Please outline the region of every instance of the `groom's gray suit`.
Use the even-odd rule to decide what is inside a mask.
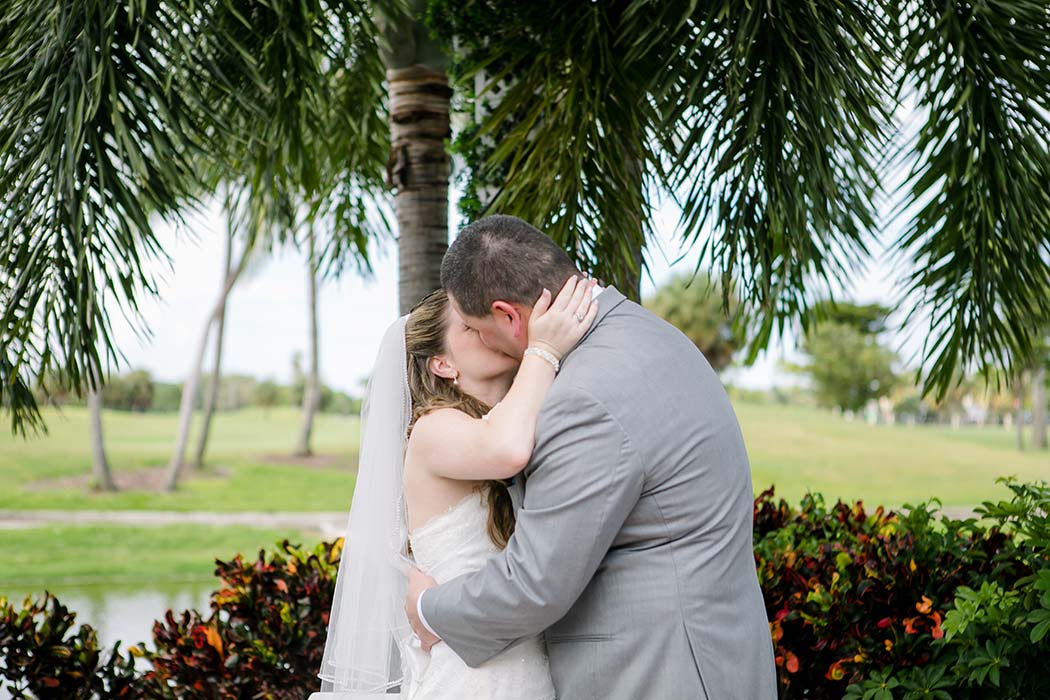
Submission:
[[[739,426],[721,383],[702,354],[679,331],[609,287],[598,296],[599,314],[588,334],[566,358],[540,413],[535,452],[524,474],[527,482],[515,533],[505,551],[491,559],[483,569],[426,591],[421,606],[426,621],[469,666],[479,665],[520,639],[544,631],[558,700],[677,700],[774,700],[777,695],[772,645],[753,557],[752,532],[753,500],[749,465]]]

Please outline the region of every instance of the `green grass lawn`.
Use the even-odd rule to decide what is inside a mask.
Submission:
[[[991,499],[1008,498],[1009,490],[994,481],[999,476],[1015,476],[1024,481],[1050,480],[1050,452],[1019,451],[1015,448],[1016,434],[1001,427],[952,429],[947,427],[869,425],[861,421],[847,422],[840,417],[818,409],[738,402],[734,405],[740,421],[751,463],[753,484],[756,493],[774,484],[778,495],[795,504],[806,491],[822,492],[827,499],[863,500],[866,505],[898,506],[938,497],[944,505],[972,506]]]
[[[53,586],[79,586],[103,583],[138,584],[150,587],[172,583],[210,582],[214,580],[214,559],[231,559],[239,552],[254,560],[259,548],[276,549],[276,543],[286,538],[295,543],[312,545],[320,537],[315,533],[302,533],[294,529],[268,529],[233,526],[220,528],[192,525],[153,527],[136,527],[113,525],[47,526],[0,531],[0,557],[5,564],[0,569],[0,595],[9,595],[12,600],[26,592]]]
[[[251,410],[219,414],[212,432],[211,466],[220,471],[189,479],[175,494],[132,491],[113,494],[90,493],[84,486],[44,489],[32,487],[37,480],[74,477],[91,473],[86,410],[69,409],[46,414],[50,435],[25,441],[0,430],[0,508],[220,510],[346,510],[352,496],[359,427],[356,418],[321,415],[315,427],[315,450],[329,460],[320,466],[273,463],[267,455],[289,454],[299,428],[299,412],[293,409]],[[808,490],[822,492],[827,498],[862,499],[868,506],[914,503],[938,496],[945,505],[973,506],[989,498],[1007,497],[1007,489],[994,483],[997,476],[1014,475],[1024,480],[1050,479],[1050,453],[1017,452],[1014,433],[1000,429],[869,426],[814,409],[737,401],[735,405],[747,443],[756,493],[774,483],[778,494],[794,503]],[[214,559],[271,546],[285,535],[296,540],[298,532],[238,527],[177,526],[173,527],[69,526],[0,531],[0,592],[34,590],[50,585],[113,581],[158,583],[187,580],[210,581]],[[130,471],[162,466],[167,462],[176,430],[176,415],[105,413],[104,426],[109,456],[115,471]]]
[[[1017,452],[1014,434],[1001,428],[874,426],[858,421],[850,423],[828,412],[809,408],[737,401],[735,406],[745,436],[756,492],[774,484],[778,494],[795,503],[808,490],[819,491],[829,498],[861,499],[871,505],[897,506],[938,496],[945,505],[974,505],[1006,490],[994,483],[997,476],[1014,474],[1023,480],[1050,479],[1050,453]],[[82,486],[44,489],[32,488],[33,481],[89,474],[90,460],[86,409],[70,409],[46,414],[50,435],[25,441],[0,430],[0,508],[221,510],[344,510],[352,495],[359,428],[357,418],[320,415],[315,426],[315,450],[335,463],[320,466],[272,463],[267,455],[289,455],[299,427],[299,410],[284,408],[265,412],[255,409],[219,414],[213,427],[210,469],[219,469],[187,480],[175,494],[132,491],[113,494],[92,493]],[[105,412],[104,427],[110,461],[117,472],[166,465],[177,428],[175,415]]]
[[[273,463],[270,456],[290,456],[298,434],[300,417],[298,409],[247,410],[219,413],[213,422],[206,473],[186,480],[175,494],[134,491],[115,493],[93,493],[83,486],[41,489],[31,487],[33,482],[90,474],[91,462],[87,409],[69,408],[45,413],[49,434],[24,440],[0,429],[0,508],[203,510],[228,511],[261,510],[342,510],[348,508],[352,494],[360,425],[356,417],[318,414],[314,430],[314,451],[334,463],[321,466]],[[134,414],[106,410],[102,423],[109,461],[116,472],[163,467],[169,461],[177,429],[176,414]],[[189,455],[196,444],[196,432],[192,432]]]

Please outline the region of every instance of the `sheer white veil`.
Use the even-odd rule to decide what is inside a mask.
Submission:
[[[359,465],[328,627],[328,634],[320,671],[322,692],[347,692],[380,695],[400,684],[408,684],[411,670],[404,651],[413,635],[403,608],[407,584],[407,526],[403,495],[403,468],[407,431],[411,416],[411,402],[408,383],[404,316],[391,325],[383,337],[362,409]]]

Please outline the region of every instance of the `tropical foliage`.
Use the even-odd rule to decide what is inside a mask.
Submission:
[[[121,652],[118,645],[109,650],[100,648],[96,631],[87,624],[74,628],[76,615],[49,594],[40,600],[26,599],[19,609],[0,596],[0,655],[5,660],[0,666],[1,688],[9,692],[14,700],[107,700],[111,698],[135,699],[144,697],[139,688],[132,656]]]
[[[808,307],[867,260],[872,234],[899,220],[905,232],[890,246],[912,283],[896,302],[931,315],[932,334],[924,355],[926,388],[943,395],[965,364],[982,370],[1013,365],[1012,353],[1029,354],[1034,319],[1047,319],[1050,279],[1046,169],[1049,165],[1050,6],[1043,2],[917,2],[753,3],[730,0],[708,3],[631,0],[597,3],[478,0],[466,3],[431,0],[432,22],[457,50],[454,72],[470,113],[483,116],[456,146],[472,169],[466,200],[472,215],[489,209],[518,214],[543,226],[590,270],[628,290],[656,215],[654,191],[671,195],[682,211],[678,231],[728,283],[759,321],[748,360],[794,321],[808,322]],[[882,217],[876,200],[888,195],[895,204],[893,223]],[[979,196],[980,188],[994,188],[995,197]]]
[[[111,317],[119,311],[140,327],[137,301],[143,293],[157,293],[151,265],[166,258],[154,233],[157,216],[178,225],[183,211],[223,181],[236,186],[232,204],[242,217],[248,244],[273,231],[289,239],[296,216],[326,214],[335,223],[322,246],[327,255],[323,269],[338,269],[348,259],[359,259],[377,225],[370,195],[381,181],[386,139],[380,85],[383,75],[370,13],[360,2],[217,0],[203,3],[79,0],[58,3],[22,0],[5,4],[0,17],[0,275],[0,402],[10,408],[15,431],[44,427],[31,389],[38,379],[51,373],[62,386],[83,388],[120,354],[111,335]]]
[[[1050,485],[1007,482],[1014,494],[1009,501],[985,504],[978,511],[983,520],[938,518],[931,502],[895,512],[839,502],[828,507],[819,495],[808,495],[796,509],[767,490],[755,500],[756,567],[763,591],[783,698],[911,700],[1044,697],[1050,690],[1045,665],[1050,643]],[[211,613],[170,611],[154,625],[152,650],[139,645],[103,653],[90,626],[73,630],[73,616],[50,595],[38,603],[28,598],[19,609],[0,598],[0,671],[20,698],[154,697],[209,698],[247,697],[305,698],[316,684],[342,540],[309,549],[282,542],[275,551],[216,563],[221,588],[212,595]],[[134,673],[128,653],[142,658],[143,668]]]

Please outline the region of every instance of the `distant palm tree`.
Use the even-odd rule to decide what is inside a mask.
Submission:
[[[645,301],[646,307],[682,331],[704,355],[715,371],[720,372],[731,364],[735,352],[746,345],[746,334],[741,324],[740,304],[734,295],[730,294],[730,304],[728,310],[722,306],[723,295],[719,285],[715,283],[704,273],[696,275],[678,275],[666,283],[651,297]]]
[[[319,368],[319,339],[317,297],[317,268],[315,248],[315,239],[312,223],[307,222],[308,248],[308,310],[309,332],[309,364],[305,379],[302,410],[302,421],[298,442],[293,454],[297,456],[312,456],[311,442],[314,417],[320,405],[321,398]]]
[[[1025,385],[1026,373],[1023,371],[1018,371],[1015,377],[1014,384],[1014,404],[1015,414],[1014,419],[1016,423],[1016,443],[1018,450],[1025,451],[1025,439],[1024,435],[1025,429]]]
[[[1033,370],[1032,379],[1033,425],[1033,446],[1037,449],[1047,449],[1048,445],[1047,406],[1047,395],[1046,386],[1047,382],[1046,359]]]
[[[185,452],[188,446],[191,420],[196,405],[203,367],[213,327],[219,326],[218,321],[224,315],[228,297],[237,281],[246,269],[251,251],[244,251],[238,263],[231,267],[222,284],[216,301],[206,317],[198,342],[193,362],[182,388],[177,433],[173,452],[168,464],[165,490],[174,491],[182,477],[185,465]],[[216,374],[212,382],[219,382]]]
[[[200,432],[193,465],[201,469],[205,463],[205,457],[212,421],[216,408],[222,377],[221,371],[227,309],[228,293],[222,299],[218,315],[215,320],[216,328],[216,336],[213,367],[205,400]],[[233,215],[231,198],[228,191],[223,203],[227,221],[223,263],[223,283],[232,275],[232,251],[235,235],[232,221]]]
[[[112,492],[118,490],[112,475],[105,449],[102,424],[102,394],[103,388],[98,376],[93,374],[92,379],[95,386],[88,389],[87,401],[90,417],[92,452],[92,479],[95,489]]]

